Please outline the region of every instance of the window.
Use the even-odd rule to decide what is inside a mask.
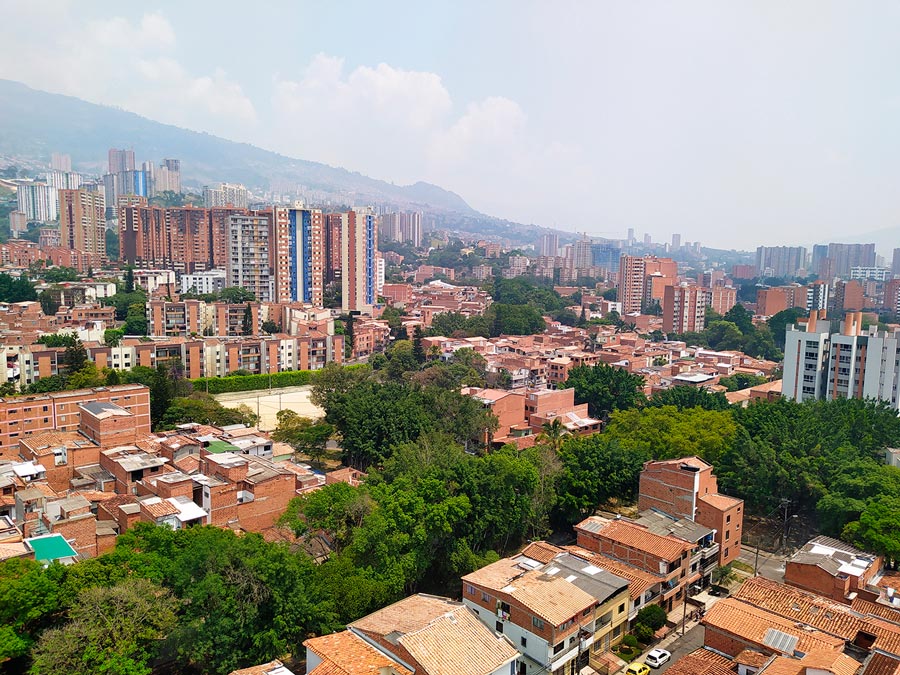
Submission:
[[[623,604],[620,604],[617,611],[619,612],[617,613],[621,613],[625,611],[625,603],[621,603]]]
[[[536,628],[540,630],[544,630],[544,624],[543,620],[533,615],[532,620],[532,625]]]
[[[731,521],[731,516],[730,514],[726,516],[726,523],[730,523]]]
[[[527,647],[527,640],[525,636],[522,636],[520,639],[520,643],[523,648],[526,647]]]
[[[471,585],[467,584],[466,587],[466,593],[470,595],[475,595],[475,588]]]
[[[565,646],[565,640],[564,640],[559,643],[553,647],[553,655],[557,654],[563,650]]]
[[[496,632],[503,634],[503,624],[501,621],[497,621],[495,625]]]
[[[725,535],[725,539],[726,541],[730,540],[730,531],[726,530]]]
[[[490,596],[484,591],[482,591],[481,594],[481,599],[483,602],[487,602],[490,600]]]
[[[725,548],[724,552],[723,557],[727,558],[729,554],[729,549],[727,548]]]

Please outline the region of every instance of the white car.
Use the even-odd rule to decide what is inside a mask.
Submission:
[[[652,649],[646,656],[644,660],[646,664],[654,668],[658,668],[660,667],[671,659],[671,653],[662,649]]]

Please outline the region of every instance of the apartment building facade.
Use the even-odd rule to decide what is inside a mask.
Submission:
[[[344,312],[353,311],[370,312],[377,300],[376,278],[377,230],[376,218],[373,210],[367,207],[352,209],[342,215],[341,255],[342,255],[341,273],[342,291],[342,308]]]

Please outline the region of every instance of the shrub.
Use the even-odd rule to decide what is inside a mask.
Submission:
[[[648,625],[641,623],[636,623],[633,629],[634,635],[640,643],[647,645],[653,640],[655,631]]]
[[[637,649],[639,643],[638,639],[632,634],[627,634],[622,638],[622,643],[628,647]]]
[[[275,388],[310,385],[312,381],[313,374],[318,371],[285,371],[271,374],[234,374],[223,377],[197,378],[192,380],[194,391],[207,392],[212,395],[235,392],[263,390],[270,387]],[[359,368],[358,364],[346,368]]]
[[[667,618],[666,612],[658,605],[648,605],[640,610],[636,617],[636,623],[646,625],[654,631],[658,630],[666,624]]]

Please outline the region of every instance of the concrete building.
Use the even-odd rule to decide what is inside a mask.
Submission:
[[[554,257],[558,255],[559,245],[558,235],[553,233],[546,233],[541,235],[538,245],[538,252],[539,256]]]
[[[598,516],[591,516],[575,526],[577,545],[583,548],[615,559],[661,577],[662,591],[658,603],[668,612],[685,601],[687,588],[701,578],[700,571],[690,572],[693,544],[673,536],[652,533],[648,528],[623,519],[611,519]]]
[[[67,172],[71,172],[72,168],[71,155],[53,152],[51,156],[50,166],[51,170]]]
[[[203,191],[204,206],[207,208],[228,207],[247,209],[249,202],[249,192],[242,184],[234,184],[222,183],[215,187],[204,186]]]
[[[278,302],[303,302],[322,307],[324,296],[326,253],[326,237],[324,216],[321,210],[294,207],[290,208],[275,207],[271,212],[272,232],[269,250],[274,289],[274,300]]]
[[[813,311],[803,328],[789,324],[786,331],[783,389],[784,396],[795,401],[846,398],[872,398],[886,402],[894,409],[898,409],[897,391],[900,381],[900,333],[879,331],[874,327],[862,329],[862,313],[848,313],[839,332],[831,333],[831,323],[821,314]]]
[[[143,385],[133,384],[50,393],[45,395],[20,396],[0,399],[0,458],[12,458],[17,451],[20,439],[28,434],[51,431],[65,432],[78,430],[81,418],[80,413],[81,404],[91,402],[107,402],[114,403],[133,414],[139,429],[145,434],[150,434],[150,412],[149,389]]]
[[[623,314],[639,313],[654,300],[662,303],[666,286],[673,286],[677,277],[677,263],[669,258],[658,258],[654,256],[633,256],[623,255],[620,260],[618,275],[618,300],[622,305]]]
[[[62,246],[89,254],[93,264],[98,268],[107,262],[105,237],[106,233],[104,194],[81,189],[73,190],[64,189],[59,191],[60,213],[60,237]]]
[[[181,276],[181,293],[210,294],[216,293],[226,287],[227,283],[227,273],[223,270],[214,269],[206,271],[191,274],[185,274]]]
[[[697,332],[702,331],[705,326],[706,307],[711,303],[711,293],[709,289],[683,284],[677,286],[667,286],[664,291],[664,297],[662,305],[663,313],[663,331],[667,333],[673,333]]]
[[[17,185],[17,210],[25,213],[28,221],[48,222],[58,220],[58,197],[57,190],[44,183],[36,182],[30,183],[21,183]]]
[[[469,606],[442,597],[417,593],[349,624],[346,631],[305,640],[307,673],[311,675],[335,675],[339,673],[369,673],[383,675],[445,675],[449,673],[472,675],[510,675],[515,673],[519,654],[508,636],[497,635],[490,626],[486,628]]]
[[[489,629],[508,637],[520,652],[518,673],[528,675],[543,673],[575,673],[604,663],[600,656],[621,640],[627,630],[630,599],[628,580],[568,552],[556,553],[548,561],[539,549],[534,559],[528,555],[537,547],[531,546],[519,556],[503,559],[462,577],[464,602]]]
[[[807,251],[805,247],[795,247],[781,246],[773,247],[759,246],[756,252],[756,268],[762,276],[785,278],[798,276],[807,269]]]
[[[365,207],[352,209],[342,215],[341,253],[342,257],[342,311],[350,311],[371,312],[377,300],[376,280],[377,226],[373,209]]]
[[[270,217],[255,215],[233,215],[228,218],[229,237],[228,286],[240,287],[252,292],[260,302],[270,302],[274,300],[273,285],[270,269]]]
[[[27,214],[23,211],[17,210],[9,213],[9,221],[10,231],[13,238],[17,238],[27,231],[27,227],[28,219]]]

